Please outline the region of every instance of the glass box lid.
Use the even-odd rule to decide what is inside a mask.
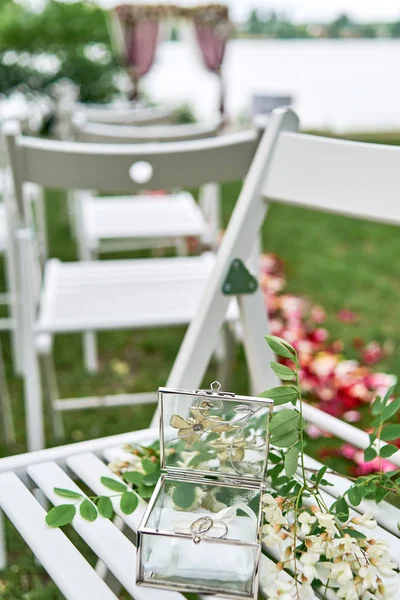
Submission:
[[[208,476],[249,480],[260,482],[264,481],[267,462],[269,433],[269,421],[273,406],[273,401],[266,398],[243,396],[221,391],[219,382],[212,382],[210,390],[185,390],[159,387],[161,468],[168,472],[190,473],[197,476]]]

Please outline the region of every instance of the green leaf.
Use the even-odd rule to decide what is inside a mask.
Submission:
[[[370,446],[364,450],[364,460],[367,462],[371,461],[376,458],[377,454],[376,450],[372,447]]]
[[[295,379],[295,373],[293,370],[286,366],[276,362],[272,361],[270,365],[273,370],[280,379],[286,381],[290,381]]]
[[[339,521],[344,522],[348,521],[349,515],[349,508],[345,498],[341,497],[343,498],[338,499],[336,503],[335,504],[336,511],[336,515]]]
[[[292,447],[287,451],[284,462],[286,475],[290,478],[295,474],[297,469],[298,463],[298,459],[300,451],[297,447]]]
[[[47,524],[51,527],[61,527],[67,525],[71,523],[76,513],[76,507],[72,504],[64,504],[52,508],[47,514],[45,519]]]
[[[143,474],[136,471],[128,471],[123,474],[123,476],[124,480],[129,483],[134,484],[132,485],[138,486],[142,483],[144,476]]]
[[[98,500],[97,503],[97,507],[100,514],[102,516],[106,518],[112,518],[114,513],[113,506],[111,501],[109,497],[105,496],[101,496]]]
[[[153,490],[154,489],[150,486],[146,486],[142,484],[142,485],[139,486],[137,492],[140,497],[144,499],[147,499],[151,497]]]
[[[82,494],[74,491],[62,488],[54,488],[54,492],[58,495],[64,497],[72,499],[77,499],[82,498]]]
[[[391,444],[387,444],[380,449],[380,456],[383,458],[388,458],[397,452],[400,449],[396,446]]]
[[[121,510],[124,514],[128,515],[134,512],[138,505],[139,501],[138,496],[134,493],[130,491],[127,491],[122,494],[120,505]]]
[[[280,435],[274,435],[270,437],[271,444],[277,447],[284,448],[290,447],[294,445],[297,441],[299,439],[299,435],[298,431],[294,431],[294,432],[286,434]]]
[[[377,435],[376,437],[375,433],[369,433],[371,434],[367,434],[369,435],[370,445],[372,445],[376,439]]]
[[[127,486],[123,483],[113,478],[105,477],[101,477],[101,483],[106,487],[114,491],[119,492],[123,492],[127,490]]]
[[[92,522],[96,520],[98,515],[98,513],[96,507],[90,500],[86,499],[81,503],[80,508],[80,513],[83,518],[88,521]]]
[[[352,486],[348,491],[348,497],[350,502],[353,506],[357,506],[361,503],[362,499],[362,495],[358,487],[356,486]]]
[[[281,386],[279,387],[272,388],[260,394],[259,393],[259,397],[268,398],[274,400],[275,407],[288,402],[292,402],[297,400],[299,394],[297,388],[290,386]]]
[[[327,470],[328,467],[327,466],[323,466],[318,472],[316,476],[315,482],[317,486],[320,483],[324,475]]]
[[[395,385],[392,385],[387,391],[382,401],[382,405],[383,407],[386,406],[389,400],[393,394],[395,387]]]
[[[300,419],[300,414],[296,410],[292,409],[284,409],[273,415],[270,424],[270,433],[274,435],[282,435],[291,432],[296,429]]]
[[[151,473],[149,474],[144,476],[143,480],[143,484],[147,486],[153,486],[157,483],[160,476],[160,472],[154,472],[156,473]]]
[[[398,412],[400,408],[400,398],[398,398],[392,402],[385,407],[382,414],[382,418],[385,422],[386,421],[388,420]]]
[[[345,528],[344,530],[343,528],[343,533],[345,533],[349,535],[354,538],[361,539],[366,539],[367,536],[360,532],[360,531],[350,528]]]
[[[172,499],[175,505],[180,508],[184,509],[188,509],[194,504],[195,500],[195,486],[190,483],[177,483],[172,495]]]
[[[387,441],[395,440],[399,438],[400,438],[400,424],[395,424],[391,425],[388,425],[382,430],[381,437],[382,440]]]
[[[377,396],[374,401],[372,405],[371,410],[372,415],[376,416],[381,414],[383,408],[381,396]]]
[[[153,462],[153,461],[149,459],[143,458],[142,461],[142,465],[144,470],[146,474],[150,474],[160,470],[160,468],[158,462]]]
[[[288,358],[294,359],[296,355],[295,349],[286,341],[278,337],[271,335],[267,335],[265,338],[269,346],[277,355]]]
[[[385,489],[378,487],[377,486],[375,497],[375,501],[378,505],[389,493],[389,491]]]

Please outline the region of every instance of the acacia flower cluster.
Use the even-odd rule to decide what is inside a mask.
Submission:
[[[313,586],[318,588],[325,597],[328,590],[334,590],[337,596],[346,600],[368,600],[374,598],[378,600],[388,600],[396,597],[399,582],[396,563],[391,559],[387,542],[370,537],[361,532],[356,526],[367,532],[375,528],[377,524],[370,513],[340,521],[338,517],[322,506],[312,505],[299,507],[292,499],[266,493],[263,498],[265,524],[263,528],[264,543],[269,550],[278,550],[279,562],[262,574],[264,588],[270,600],[304,600],[314,597]],[[283,569],[294,575],[292,580],[279,578],[279,574]]]

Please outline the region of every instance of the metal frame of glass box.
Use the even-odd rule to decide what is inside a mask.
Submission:
[[[259,570],[261,550],[261,538],[262,516],[261,496],[266,487],[265,480],[269,442],[268,422],[273,410],[273,401],[266,398],[236,395],[230,392],[222,392],[212,384],[210,390],[187,390],[168,388],[159,388],[160,441],[161,475],[138,529],[137,576],[137,584],[145,586],[176,591],[212,594],[218,597],[237,599],[248,598],[255,598],[258,592]],[[142,556],[143,546],[143,536],[149,535],[196,541],[193,533],[183,533],[151,528],[147,526],[149,519],[155,508],[166,483],[174,481],[213,486],[235,488],[239,490],[259,491],[260,497],[257,519],[257,533],[255,542],[218,538],[201,537],[201,544],[221,544],[221,551],[225,545],[248,547],[255,551],[256,561],[250,593],[238,591],[222,591],[211,585],[171,582],[164,579],[155,579],[147,580],[144,576],[144,572]],[[203,398],[205,402],[220,401],[235,404],[243,409],[246,405],[258,405],[268,410],[268,418],[265,441],[265,456],[262,472],[256,476],[192,469],[171,466],[167,464],[165,449],[165,427],[163,407],[163,396],[168,394],[198,399]]]

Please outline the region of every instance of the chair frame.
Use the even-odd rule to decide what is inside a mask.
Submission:
[[[132,180],[129,174],[132,164],[144,160],[150,163],[153,169],[152,187],[175,187],[183,178],[186,186],[193,187],[211,179],[222,182],[244,177],[258,145],[258,139],[255,131],[193,142],[178,142],[167,144],[130,145],[90,144],[42,140],[20,136],[14,125],[9,125],[5,132],[14,179],[15,194],[19,211],[20,227],[17,237],[22,305],[19,319],[22,338],[28,444],[31,450],[43,447],[44,441],[40,375],[34,340],[39,333],[55,334],[67,330],[39,329],[35,318],[36,308],[35,286],[31,283],[32,235],[29,231],[29,216],[26,212],[24,198],[24,183],[29,182],[44,187],[53,187],[64,190],[93,188],[101,192],[111,192],[116,190],[138,192],[143,185]],[[103,406],[154,401],[154,395],[122,395],[118,398],[87,398],[80,401],[56,402],[59,398],[51,355],[45,361],[43,370],[49,392],[53,429],[58,436],[62,435],[61,411],[75,408]],[[84,347],[87,363],[91,362],[96,352],[94,335],[89,323],[84,336]],[[124,323],[119,328],[130,328],[129,323]]]

